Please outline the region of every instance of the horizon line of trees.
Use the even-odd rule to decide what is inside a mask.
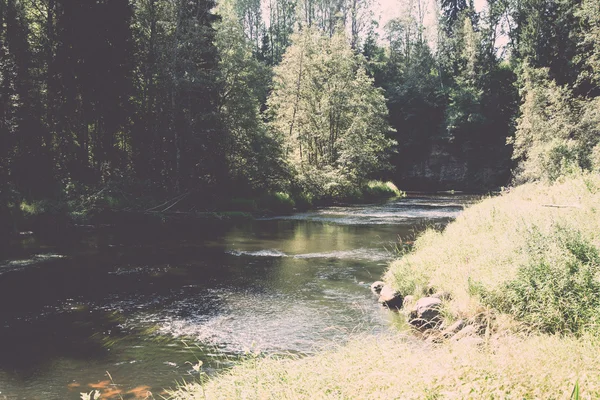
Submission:
[[[466,179],[472,188],[508,184],[512,170],[517,181],[552,179],[573,170],[599,168],[600,11],[594,0],[487,0],[485,9],[477,11],[472,0],[439,0],[435,43],[433,47],[424,22],[428,3],[424,0],[400,0],[401,16],[386,24],[384,37],[379,37],[371,0],[224,0],[218,4],[210,0],[0,0],[0,189],[6,202],[9,192],[28,199],[68,197],[118,181],[126,190],[152,192],[158,197],[193,191],[208,199],[276,191],[306,193],[315,197],[345,196],[372,178],[393,179],[442,149],[468,165]],[[498,36],[507,36],[506,52],[499,54]]]

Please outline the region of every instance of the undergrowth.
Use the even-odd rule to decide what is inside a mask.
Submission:
[[[600,240],[600,219],[597,213],[597,206],[600,202],[600,177],[588,174],[564,179],[550,186],[540,183],[524,185],[510,190],[495,198],[488,198],[466,210],[441,233],[430,229],[417,239],[413,252],[392,263],[384,279],[405,294],[423,296],[430,287],[452,293],[454,299],[447,305],[454,316],[470,317],[490,308],[496,312],[508,314],[531,330],[550,333],[581,334],[595,329],[600,309],[600,257],[598,251]]]

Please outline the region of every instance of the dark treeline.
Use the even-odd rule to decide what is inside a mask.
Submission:
[[[210,208],[221,199],[258,196],[262,193],[284,193],[307,202],[325,198],[349,198],[371,179],[391,179],[404,189],[492,189],[509,183],[512,169],[518,179],[541,179],[579,168],[594,168],[598,154],[598,86],[600,70],[600,13],[595,0],[488,0],[482,10],[476,10],[472,0],[441,0],[437,4],[419,0],[398,1],[401,14],[380,30],[373,18],[373,4],[368,0],[227,0],[217,5],[211,0],[0,0],[0,186],[3,208],[42,199],[63,200],[83,199],[108,187],[137,199],[147,195],[157,201],[190,192],[196,206]],[[437,9],[438,26],[426,26],[426,16]]]

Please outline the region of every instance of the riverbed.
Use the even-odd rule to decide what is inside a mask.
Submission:
[[[379,204],[330,207],[293,215],[265,218],[234,224],[212,224],[190,232],[84,230],[68,237],[39,238],[24,235],[0,259],[0,399],[79,399],[79,393],[98,389],[117,398],[142,398],[148,390],[158,398],[164,388],[175,387],[176,381],[197,379],[193,366],[200,359],[204,371],[211,375],[252,354],[309,354],[334,344],[342,343],[355,333],[376,335],[402,324],[397,315],[380,307],[368,289],[371,282],[380,279],[389,262],[398,256],[398,243],[412,241],[417,233],[429,226],[440,230],[474,198],[466,196],[430,196],[416,195]]]

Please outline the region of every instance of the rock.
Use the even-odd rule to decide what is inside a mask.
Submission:
[[[385,285],[385,283],[381,281],[377,281],[373,283],[372,283],[370,287],[371,291],[376,295],[378,296],[382,290],[382,289]]]
[[[426,329],[435,327],[437,325],[441,322],[440,309],[442,302],[440,299],[431,297],[426,297],[418,300],[415,305],[409,316],[409,323],[415,326]]]
[[[393,289],[388,285],[384,285],[380,291],[380,296],[378,300],[379,303],[384,305],[390,308],[401,308],[403,304],[404,297],[398,292]]]
[[[454,336],[454,335],[465,327],[465,323],[464,320],[460,319],[456,321],[453,324],[448,327],[444,329],[442,333],[443,337],[447,339]]]
[[[470,337],[474,337],[477,335],[477,331],[478,329],[476,325],[467,325],[458,331],[452,338],[453,341],[459,341],[465,338]]]
[[[431,295],[430,297],[437,298],[443,301],[448,301],[452,299],[452,295],[448,292],[444,291],[440,291],[442,292],[437,292]]]
[[[415,301],[415,297],[411,295],[407,295],[409,296],[405,296],[403,300],[403,308],[405,309],[409,309],[413,306]]]

